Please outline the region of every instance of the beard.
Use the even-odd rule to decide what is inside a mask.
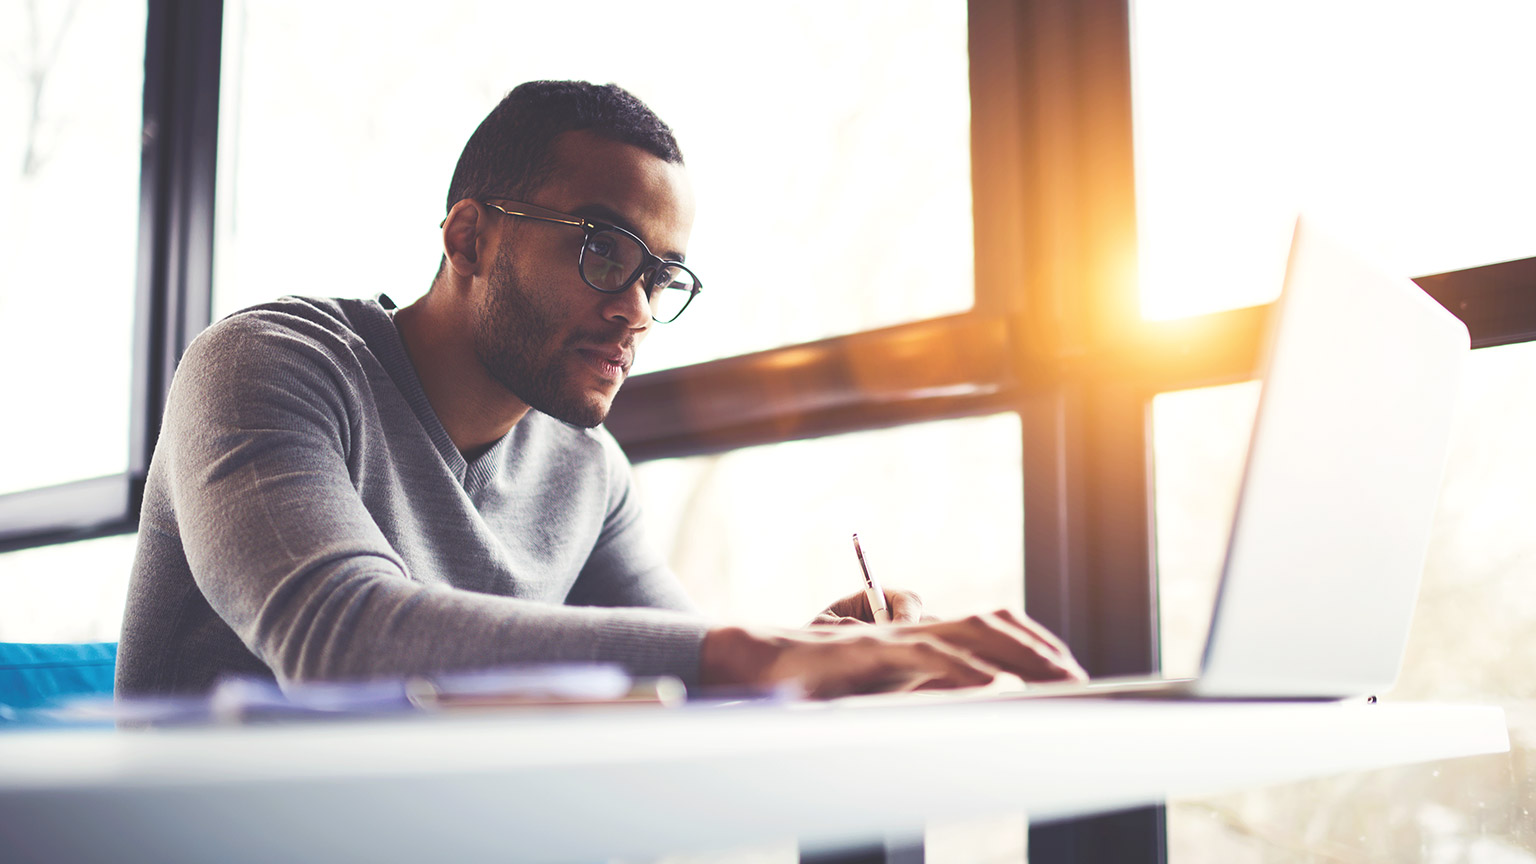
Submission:
[[[584,385],[574,380],[568,360],[573,356],[573,346],[591,342],[613,344],[628,341],[625,335],[606,331],[576,331],[561,339],[558,315],[540,300],[552,300],[553,290],[535,298],[518,274],[511,257],[510,244],[503,244],[493,265],[489,288],[477,312],[472,344],[478,358],[488,373],[522,402],[543,413],[584,429],[594,427],[605,421],[612,399],[588,392]]]

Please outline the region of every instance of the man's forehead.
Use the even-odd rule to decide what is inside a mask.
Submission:
[[[554,170],[533,196],[534,203],[617,224],[642,236],[649,243],[658,243],[657,254],[681,255],[692,226],[694,207],[692,189],[685,167],[671,163],[639,147],[610,139],[581,129],[560,134],[553,143]]]

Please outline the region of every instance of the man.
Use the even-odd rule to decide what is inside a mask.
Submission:
[[[428,294],[397,312],[389,301],[281,299],[228,317],[194,340],[177,371],[144,497],[140,538],[120,648],[117,686],[123,695],[203,692],[225,673],[275,677],[281,682],[408,675],[546,661],[614,662],[638,675],[673,674],[693,685],[766,686],[795,679],[812,695],[984,684],[1001,671],[1046,680],[1083,676],[1064,646],[1038,626],[1003,611],[958,621],[921,623],[916,597],[892,591],[896,627],[823,627],[789,632],[718,626],[699,616],[666,565],[645,549],[626,459],[600,424],[656,318],[676,315],[698,293],[699,283],[683,262],[695,209],[681,154],[667,125],[625,90],[576,82],[533,82],[514,89],[472,135],[454,172],[443,229],[444,260]],[[868,604],[857,594],[830,606],[817,621],[869,620]],[[313,242],[326,243],[323,219],[376,218],[377,210],[358,204],[324,214]]]

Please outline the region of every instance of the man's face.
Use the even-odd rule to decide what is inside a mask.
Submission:
[[[510,217],[488,209],[489,217],[499,221],[496,250],[490,274],[477,298],[473,338],[476,354],[488,372],[522,402],[539,411],[578,426],[591,427],[602,423],[633,361],[636,350],[653,325],[640,282],[613,296],[595,291],[583,281],[577,267],[584,231],[577,227]],[[681,261],[692,225],[693,201],[685,170],[631,145],[618,143],[584,131],[559,135],[554,145],[557,168],[551,179],[526,198],[526,203],[625,228],[640,237],[655,255]]]

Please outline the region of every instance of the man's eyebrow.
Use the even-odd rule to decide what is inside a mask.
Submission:
[[[639,237],[641,232],[623,216],[613,209],[601,204],[590,204],[575,208],[571,211],[573,215],[584,217],[596,222],[606,223],[623,229]],[[675,250],[656,253],[663,259],[680,262],[685,262],[686,254]]]

